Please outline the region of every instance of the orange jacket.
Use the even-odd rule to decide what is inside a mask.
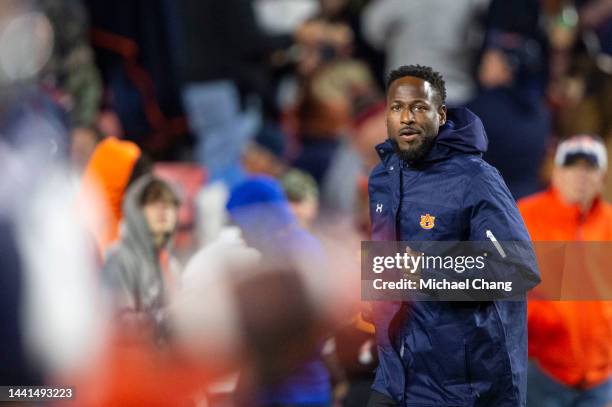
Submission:
[[[119,223],[122,217],[121,207],[124,194],[134,166],[141,154],[140,148],[132,142],[118,139],[114,137],[110,137],[101,141],[96,147],[86,167],[83,177],[83,190],[87,193],[95,193],[100,205],[99,211],[103,212],[102,216],[104,224],[95,226],[92,231],[102,255],[110,244],[117,239],[119,232]]]
[[[530,301],[528,305],[529,355],[536,359],[543,370],[566,385],[579,388],[589,388],[604,382],[612,373],[612,302],[598,301]],[[518,206],[533,241],[605,241],[612,240],[612,206],[600,199],[596,201],[588,214],[581,216],[579,207],[563,203],[557,191],[552,189],[530,196],[519,201]]]

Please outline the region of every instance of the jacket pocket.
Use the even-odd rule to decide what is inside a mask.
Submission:
[[[440,372],[445,376],[441,379],[444,386],[458,386],[469,385],[468,362],[468,357],[466,353],[467,349],[465,345],[455,352],[445,353],[445,357],[440,359],[440,366],[444,369]]]
[[[428,352],[418,356],[422,356],[422,362],[426,364],[426,367],[436,366],[435,370],[438,382],[444,386],[448,386],[453,387],[466,385],[468,381],[468,356],[466,353],[467,347],[464,339],[455,336],[458,343],[454,346],[448,340],[453,337],[442,330],[432,334],[431,338],[432,344],[432,349]]]

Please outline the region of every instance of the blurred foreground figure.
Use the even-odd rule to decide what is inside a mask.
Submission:
[[[528,389],[528,406],[547,407],[604,407],[612,400],[612,301],[537,301],[529,301],[528,313],[529,335],[529,353],[535,362],[530,365]],[[598,137],[586,136],[571,136],[557,147],[551,187],[547,191],[522,199],[518,204],[533,241],[612,241],[612,206],[600,198],[607,167],[606,149]]]
[[[257,339],[268,350],[283,353],[284,363],[291,369],[284,371],[266,361],[267,357],[258,361],[260,369],[251,379],[244,373],[239,396],[246,405],[263,406],[288,405],[303,406],[325,406],[331,402],[331,390],[329,374],[320,354],[324,330],[314,322],[314,304],[309,301],[303,273],[312,274],[315,279],[326,272],[323,249],[313,236],[300,226],[291,210],[280,184],[271,178],[256,177],[239,184],[233,191],[228,204],[229,215],[243,231],[248,242],[262,253],[262,262],[270,264],[271,270],[279,270],[278,275],[271,274],[267,277],[270,294],[283,299],[286,306],[293,310],[294,315],[282,311],[277,314],[293,320],[292,324],[307,322],[300,332],[304,339],[298,341],[294,338],[286,343],[282,340],[273,348],[269,347],[274,336],[263,336]],[[265,303],[258,304],[254,301],[251,305],[269,314],[274,311],[265,307]]]
[[[95,290],[94,265],[87,239],[82,230],[80,214],[75,205],[76,192],[70,174],[67,170],[67,116],[50,90],[40,85],[38,76],[51,54],[54,34],[47,18],[29,2],[7,0],[0,3],[0,173],[0,294],[2,305],[0,313],[3,329],[1,337],[0,385],[45,385],[64,374],[80,372],[96,357],[96,351],[104,336],[101,322],[105,318]]]

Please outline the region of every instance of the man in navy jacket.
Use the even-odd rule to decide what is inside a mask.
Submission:
[[[516,262],[498,262],[490,271],[493,279],[507,279],[519,283],[512,300],[499,300],[463,302],[428,301],[412,302],[377,302],[372,306],[380,361],[369,406],[483,406],[510,407],[525,406],[527,362],[527,333],[525,292],[537,284],[540,278],[529,236],[514,201],[498,171],[481,159],[488,142],[481,120],[467,109],[447,109],[445,105],[445,86],[441,75],[427,66],[401,66],[391,73],[387,83],[387,126],[389,139],[376,147],[382,161],[369,176],[369,193],[373,240],[404,241],[453,241],[488,242],[492,252],[503,250],[498,243],[515,242]],[[526,242],[522,247],[516,246],[516,242]],[[425,224],[421,218],[428,215]]]

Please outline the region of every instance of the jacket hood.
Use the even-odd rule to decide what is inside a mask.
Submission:
[[[442,160],[455,153],[472,154],[482,155],[487,151],[488,145],[488,138],[485,131],[484,126],[479,118],[467,108],[450,108],[447,113],[447,121],[440,129],[432,149],[423,161],[424,163]],[[386,157],[394,152],[393,142],[389,139],[376,147],[383,163]]]
[[[468,154],[482,154],[486,152],[488,147],[488,139],[482,121],[472,112],[466,108],[459,108],[455,109],[449,109],[446,124],[440,128],[432,153],[435,153],[435,146],[440,145]]]
[[[150,231],[140,203],[142,195],[146,187],[152,182],[156,180],[162,182],[168,186],[168,188],[173,189],[171,185],[160,179],[150,175],[144,175],[138,179],[128,188],[123,203],[123,221],[121,233],[121,240],[144,254],[155,256],[155,251],[153,237]]]

